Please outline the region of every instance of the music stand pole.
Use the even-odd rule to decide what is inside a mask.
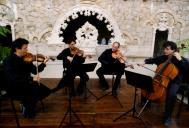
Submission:
[[[70,127],[71,126],[73,125],[71,124],[76,122],[72,122],[72,117],[71,119],[72,114],[72,112],[75,117],[80,123],[82,127],[83,128],[84,128],[84,125],[76,113],[72,108],[72,102],[71,104],[72,101],[71,88],[69,85],[69,89],[67,90],[69,90],[69,94],[68,99],[69,104],[67,108],[67,110],[59,126],[59,128],[64,127],[63,124],[67,116],[69,116],[69,122],[65,124],[68,124],[66,126]]]
[[[137,117],[139,117],[142,113],[146,106],[149,102],[149,101],[148,99],[138,114]]]
[[[95,100],[98,100],[98,97],[88,88],[87,87],[85,83],[85,97],[83,98],[87,99],[88,98],[87,95],[87,91],[93,96],[97,99]],[[85,68],[85,72],[89,72],[94,71],[94,70],[96,66],[96,64],[93,69],[87,70]],[[84,63],[83,65],[85,65]]]
[[[135,87],[134,99],[132,108],[118,117],[113,120],[114,122],[118,120],[119,119],[120,119],[124,116],[125,116],[131,112],[132,112],[132,116],[134,117],[136,111],[137,114],[136,109],[136,104],[135,106],[136,102],[137,88]]]

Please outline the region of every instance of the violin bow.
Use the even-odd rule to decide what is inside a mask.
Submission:
[[[38,84],[39,86],[40,84],[39,75],[39,71],[38,66],[38,64],[39,66],[38,61],[36,61],[36,73],[38,74],[36,74],[38,78],[37,80]],[[38,46],[36,44],[36,60],[38,60],[37,53],[38,55]]]

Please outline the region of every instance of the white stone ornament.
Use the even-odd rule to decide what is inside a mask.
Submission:
[[[88,22],[87,22],[76,31],[76,36],[77,40],[76,41],[80,48],[84,50],[87,53],[95,54],[95,49],[93,48],[97,46],[97,43],[98,31],[95,26],[92,25]]]

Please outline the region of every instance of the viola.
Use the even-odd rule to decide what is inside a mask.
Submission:
[[[90,55],[84,55],[84,51],[76,47],[73,48],[69,50],[71,50],[71,54],[72,54],[74,59],[75,55],[81,56],[85,58],[87,57],[92,58],[92,56]]]
[[[44,62],[44,61],[46,57],[44,55],[40,54],[33,55],[32,53],[26,53],[26,55],[24,55],[23,60],[26,62],[30,63],[34,61],[43,62]],[[55,59],[51,57],[49,58],[54,61]]]
[[[126,59],[125,61],[125,58],[119,50],[115,51],[117,52],[112,52],[112,57],[116,59],[121,63],[125,63]]]
[[[79,49],[80,48],[75,47],[71,49],[71,54],[75,56],[75,55],[82,56],[84,53],[84,51]]]

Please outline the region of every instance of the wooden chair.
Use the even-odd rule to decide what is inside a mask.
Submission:
[[[189,84],[185,83],[183,83],[182,85],[181,83],[179,90],[178,89],[178,94],[182,95],[181,96],[180,100],[178,101],[180,101],[177,114],[176,117],[179,118],[180,118],[180,115],[183,107],[185,96],[187,99],[187,104],[188,102],[187,107],[189,110]]]

